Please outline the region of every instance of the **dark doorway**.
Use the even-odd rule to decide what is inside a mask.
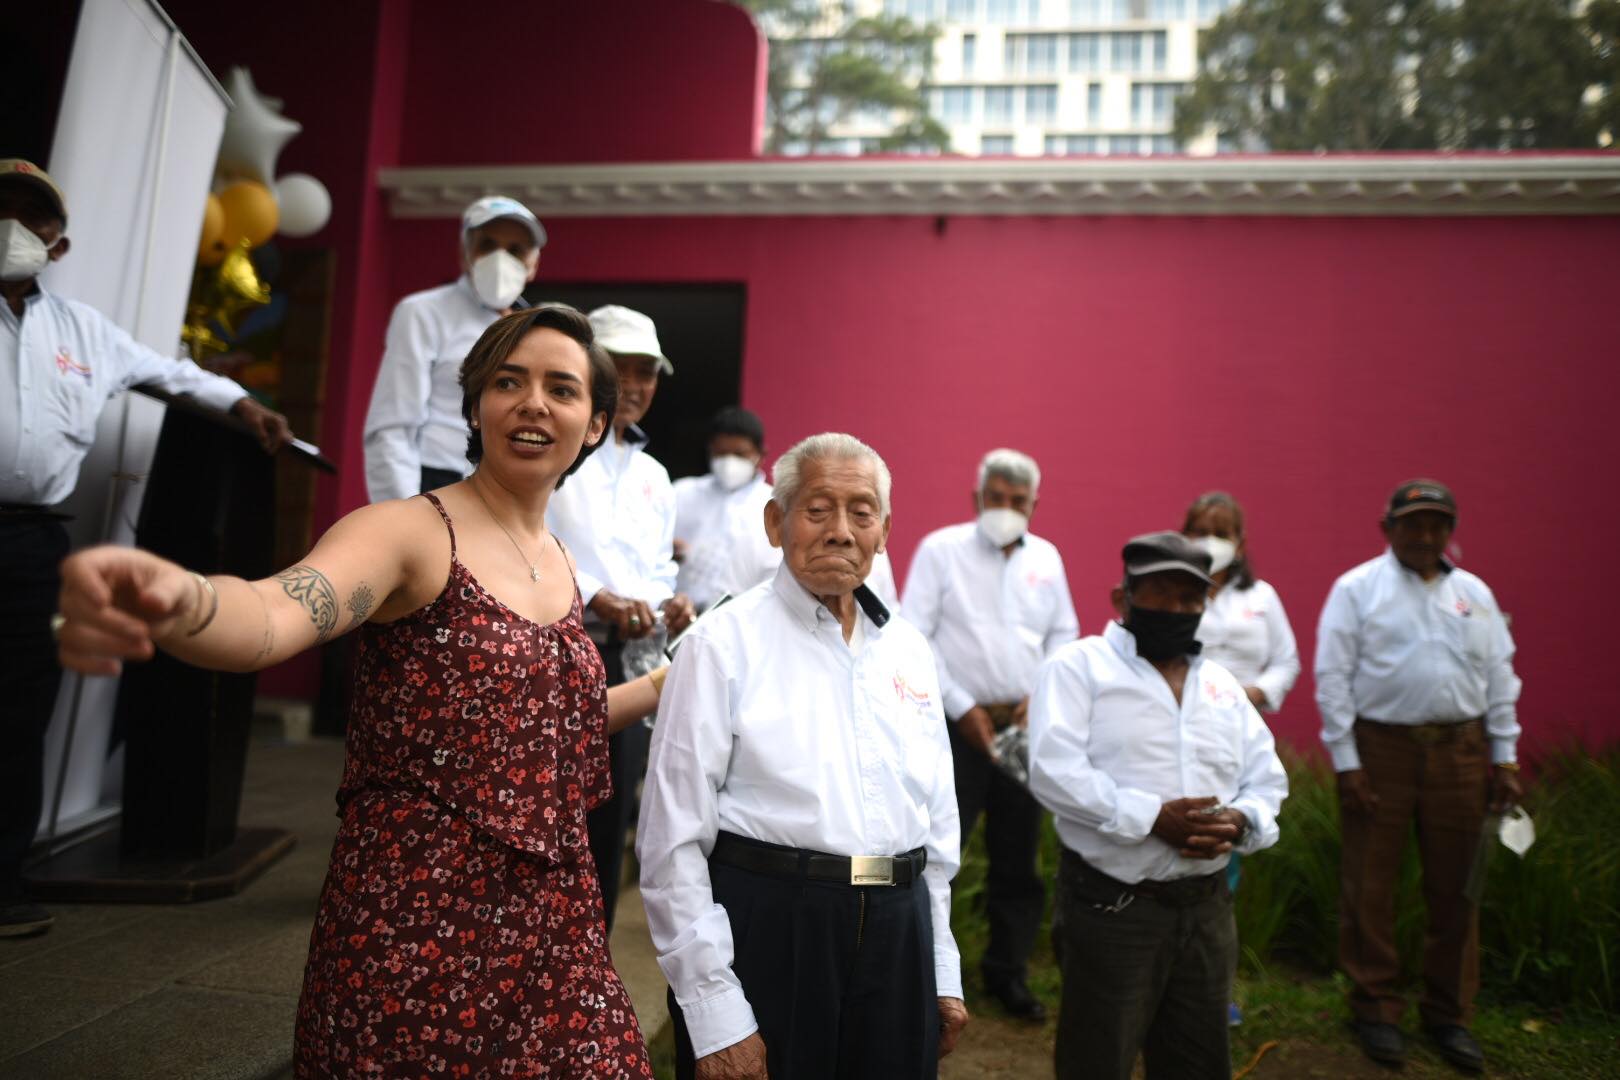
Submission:
[[[641,312],[654,320],[663,350],[674,366],[674,374],[661,377],[655,399],[642,426],[650,438],[649,452],[666,466],[672,478],[707,473],[706,437],[709,420],[719,408],[739,403],[746,290],[742,284],[579,284],[541,280],[528,287],[524,298],[531,303],[561,301],[586,312],[605,304],[619,304]]]

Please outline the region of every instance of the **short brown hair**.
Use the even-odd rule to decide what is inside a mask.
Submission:
[[[605,415],[604,439],[615,415],[618,396],[618,374],[611,357],[594,339],[594,332],[586,316],[571,306],[558,303],[549,303],[511,313],[498,319],[483,332],[462,364],[459,379],[463,394],[462,413],[470,428],[479,398],[491,379],[529,331],[542,328],[554,329],[578,342],[584,349],[587,356],[592,413]],[[470,430],[466,456],[470,463],[478,466],[483,456],[482,436],[478,430]],[[566,477],[576,471],[596,447],[586,442],[575,460],[556,482],[559,489]]]

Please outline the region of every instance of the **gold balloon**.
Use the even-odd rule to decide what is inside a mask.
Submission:
[[[250,241],[245,236],[223,256],[217,269],[199,269],[193,279],[192,293],[181,334],[194,360],[201,361],[212,355],[228,352],[236,332],[235,321],[244,310],[267,303],[271,297],[270,289],[258,276],[249,255]]]
[[[198,262],[205,266],[218,265],[229,250],[223,242],[225,215],[222,203],[218,195],[210,193],[207,197],[201,234],[199,239]]]
[[[265,184],[249,180],[241,180],[226,186],[218,195],[224,214],[222,241],[228,249],[236,249],[245,239],[251,249],[266,243],[275,232],[279,222],[279,207],[273,194]]]

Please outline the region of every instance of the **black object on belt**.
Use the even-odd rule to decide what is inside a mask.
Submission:
[[[65,522],[72,520],[73,516],[42,505],[0,503],[0,521],[49,520]]]
[[[897,856],[843,856],[767,843],[721,831],[717,837],[709,861],[769,876],[792,879],[804,879],[858,886],[908,886],[920,876],[926,864],[926,851],[921,847]]]
[[[1215,873],[1163,881],[1148,879],[1132,883],[1123,882],[1108,875],[1092,866],[1076,853],[1064,847],[1062,858],[1082,879],[1101,887],[1155,900],[1173,907],[1191,906],[1217,895],[1225,883],[1226,874],[1224,869]]]

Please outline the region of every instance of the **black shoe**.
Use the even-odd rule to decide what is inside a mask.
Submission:
[[[1467,1028],[1459,1025],[1434,1025],[1426,1028],[1427,1033],[1442,1056],[1447,1062],[1458,1069],[1473,1073],[1482,1072],[1484,1065],[1483,1050]]]
[[[1351,1022],[1351,1026],[1364,1052],[1377,1063],[1388,1066],[1404,1065],[1405,1055],[1404,1041],[1398,1028],[1394,1024],[1357,1019]]]
[[[1043,1022],[1047,1016],[1046,1007],[1031,992],[1024,981],[1020,979],[1003,981],[987,984],[988,991],[1000,1004],[1005,1012],[1012,1017],[1033,1022]]]
[[[55,920],[53,915],[39,905],[24,901],[20,901],[0,906],[0,937],[25,937],[44,933],[51,928]]]

